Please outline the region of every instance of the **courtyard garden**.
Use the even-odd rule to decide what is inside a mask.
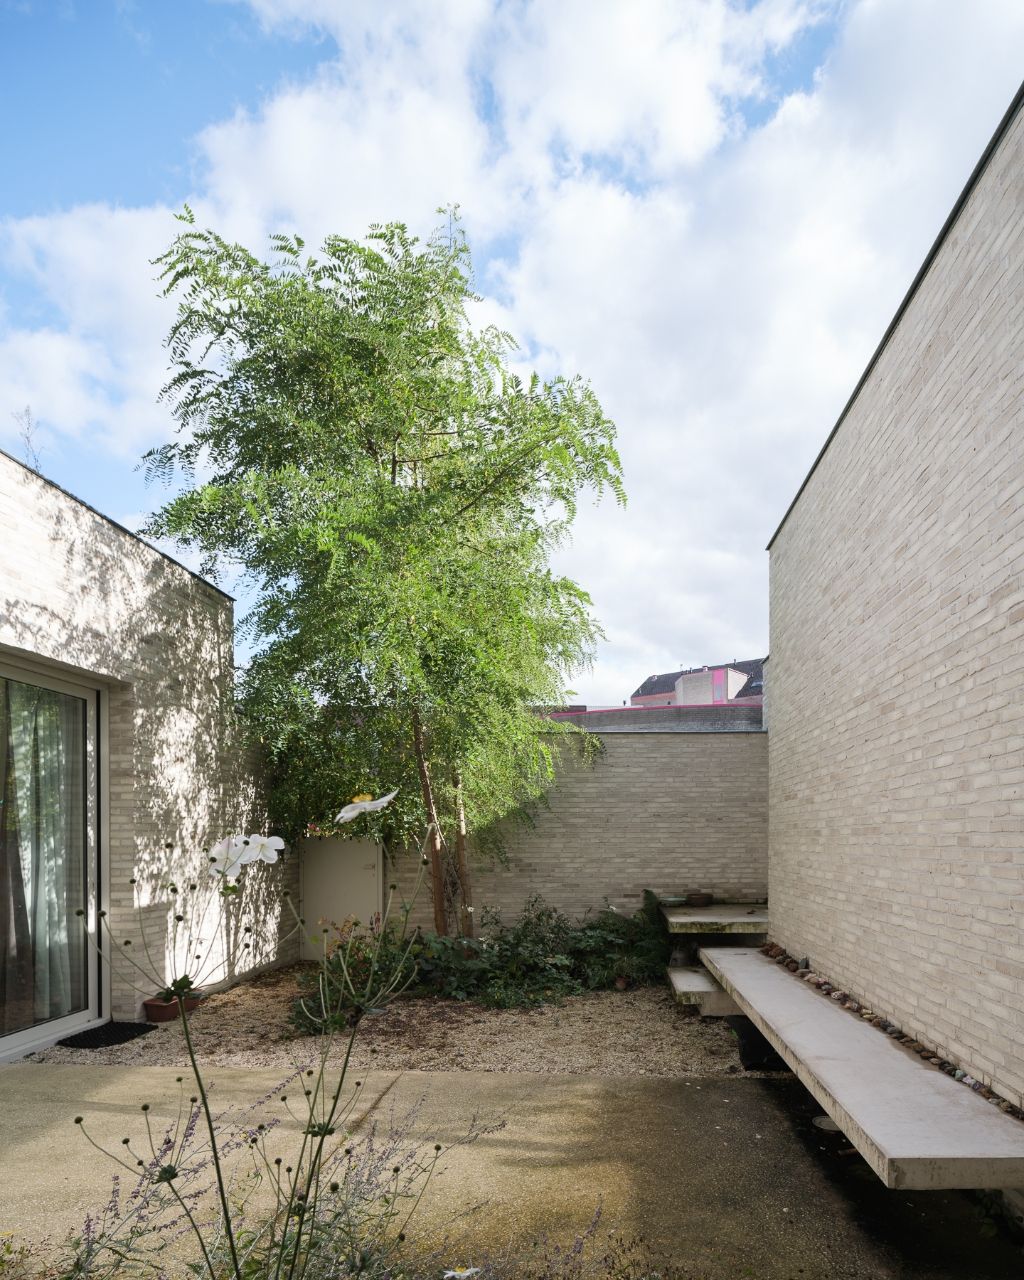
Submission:
[[[166,393],[181,434],[147,456],[150,472],[179,485],[146,528],[195,554],[211,575],[231,564],[253,588],[242,630],[250,647],[227,718],[253,760],[254,831],[210,833],[211,847],[140,849],[147,866],[115,886],[115,909],[78,907],[75,925],[116,973],[177,1017],[107,1046],[55,1045],[5,1069],[4,1206],[18,1232],[0,1245],[2,1280],[469,1280],[741,1280],[1006,1280],[1020,1274],[1020,1251],[983,1200],[957,1194],[888,1192],[791,1074],[744,1071],[729,1025],[682,1010],[663,981],[670,943],[653,897],[631,917],[608,909],[574,922],[535,899],[513,920],[493,918],[472,898],[475,859],[502,859],[509,828],[535,820],[565,758],[592,765],[602,743],[544,709],[564,705],[602,633],[584,589],[551,567],[583,497],[625,499],[613,425],[585,380],[522,374],[509,335],[473,324],[472,264],[455,214],[425,243],[394,222],[358,241],[332,236],[312,255],[297,236],[275,236],[269,262],[197,225],[186,209],[181,233],[159,261],[167,293],[179,300]],[[388,893],[369,921],[325,922],[285,887],[281,854],[310,834],[358,839],[419,866],[420,884],[409,902]],[[319,960],[258,971],[253,940],[290,959],[313,941]],[[416,892],[430,903],[431,930],[409,927]]]

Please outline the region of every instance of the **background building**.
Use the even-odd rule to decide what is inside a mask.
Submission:
[[[630,702],[631,706],[701,706],[723,703],[740,703],[760,705],[763,695],[763,659],[752,659],[711,666],[694,667],[650,676],[631,695]]]

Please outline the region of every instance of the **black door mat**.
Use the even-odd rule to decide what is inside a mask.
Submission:
[[[110,1021],[98,1027],[62,1039],[57,1042],[58,1046],[76,1049],[94,1049],[110,1047],[122,1044],[149,1033],[156,1028],[148,1023]]]

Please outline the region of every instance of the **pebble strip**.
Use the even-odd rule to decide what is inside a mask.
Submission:
[[[976,1079],[954,1063],[939,1056],[932,1049],[910,1036],[904,1034],[898,1026],[862,1004],[825,978],[811,970],[807,960],[800,961],[791,956],[779,944],[767,943],[759,949],[763,954],[847,1010],[922,1057],[922,1059],[972,1090],[1005,1113],[1019,1120],[1024,1120],[1024,1110],[1001,1097],[981,1081]]]

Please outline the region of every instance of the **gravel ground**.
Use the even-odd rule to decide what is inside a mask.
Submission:
[[[353,1053],[354,1068],[392,1070],[531,1072],[680,1078],[743,1074],[731,1032],[720,1018],[704,1020],[681,1009],[666,986],[589,993],[530,1010],[491,1010],[471,1003],[433,998],[401,998],[382,1013],[364,1018]],[[209,996],[191,1018],[197,1053],[210,1065],[288,1068],[308,1062],[316,1053],[315,1039],[295,1033],[288,1024],[289,1008],[298,991],[299,966],[290,966]],[[105,1049],[77,1050],[56,1046],[31,1056],[35,1062],[183,1066],[186,1062],[181,1025],[174,1021],[124,1045]]]

